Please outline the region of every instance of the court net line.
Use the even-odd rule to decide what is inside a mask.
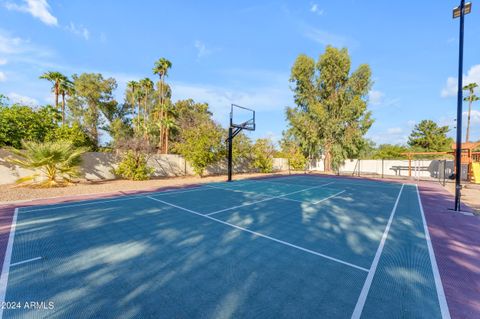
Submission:
[[[70,204],[61,205],[59,204],[50,204],[42,205],[42,208],[38,208],[28,209],[29,206],[21,206],[17,208],[22,209],[22,213],[38,211],[51,210],[64,208],[84,206],[91,205],[107,203],[121,201],[139,199],[143,198],[147,196],[160,196],[172,194],[176,194],[189,192],[204,191],[208,189],[200,186],[186,190],[180,189],[177,190],[175,189],[163,191],[149,192],[146,194],[138,194],[117,195],[117,197],[112,197],[109,199],[104,200],[92,199],[87,199],[78,201],[74,201]]]
[[[315,205],[332,198],[337,196],[345,192],[347,190],[343,190],[339,192],[327,197],[317,201],[299,200],[283,197],[278,197],[277,195],[276,199],[280,199],[283,200],[296,202]],[[258,193],[251,191],[246,191],[234,189],[231,189],[206,185],[206,187],[223,190],[228,191],[244,193],[249,194],[258,194]],[[292,185],[294,184],[289,184]]]
[[[389,218],[387,225],[381,239],[381,241],[375,255],[374,259],[370,268],[362,289],[353,312],[351,319],[359,319],[361,316],[368,294],[381,256],[394,216],[403,190],[405,185],[403,183],[400,190]]]
[[[220,213],[226,211],[238,208],[252,205],[268,201],[275,199],[279,199],[284,197],[290,195],[298,193],[312,189],[323,187],[333,183],[332,181],[331,183],[323,184],[324,185],[315,186],[289,193],[280,195],[278,196],[271,197],[257,201],[243,204],[223,209],[206,214],[205,215],[209,216]]]
[[[15,263],[11,263],[10,266],[11,267],[17,266],[23,264],[35,261],[42,259],[42,257],[34,257],[36,258],[32,258],[25,260],[20,261]]]
[[[340,263],[365,272],[368,272],[369,270],[363,267],[341,260],[318,252],[299,246],[293,244],[261,233],[253,231],[243,227],[235,225],[207,215],[167,202],[153,197],[148,196],[146,197],[153,200],[164,204],[202,217],[231,227],[266,239],[303,251],[338,263]]]

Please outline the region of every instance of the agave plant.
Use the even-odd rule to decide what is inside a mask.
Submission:
[[[7,160],[11,163],[27,169],[34,170],[34,174],[20,178],[15,183],[25,186],[42,187],[56,187],[68,185],[72,183],[72,179],[79,176],[79,171],[81,160],[81,155],[89,149],[84,147],[78,148],[68,141],[56,141],[40,143],[36,142],[24,141],[22,143],[23,150],[11,149],[9,150],[19,158],[9,157]]]

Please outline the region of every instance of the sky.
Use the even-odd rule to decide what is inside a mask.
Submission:
[[[44,71],[58,71],[68,75],[85,72],[100,72],[106,77],[114,77],[118,83],[115,97],[122,102],[126,82],[146,77],[157,78],[152,73],[153,64],[160,56],[169,59],[173,65],[167,80],[172,87],[173,100],[192,98],[196,101],[209,103],[215,119],[225,126],[228,122],[228,115],[231,103],[256,109],[257,130],[248,134],[251,138],[270,137],[277,141],[286,128],[285,107],[294,105],[289,77],[291,68],[297,56],[302,53],[318,59],[328,45],[348,48],[352,61],[352,70],[364,63],[371,65],[374,84],[370,92],[368,107],[376,120],[366,136],[377,143],[405,143],[414,125],[423,119],[430,119],[453,128],[449,134],[453,138],[456,113],[456,85],[458,70],[459,20],[452,20],[452,9],[460,2],[448,0],[400,1],[360,0],[330,1],[147,1],[0,0],[0,92],[9,97],[12,102],[23,102],[33,105],[53,103],[49,82],[37,79]],[[465,30],[464,82],[480,82],[480,9],[474,2],[471,14],[466,16]],[[480,139],[480,102],[472,110],[472,139]],[[464,112],[469,107],[464,102]]]

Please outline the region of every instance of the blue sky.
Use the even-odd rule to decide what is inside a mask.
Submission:
[[[12,101],[21,100],[36,104],[52,103],[49,83],[37,79],[44,71],[55,70],[68,74],[87,72],[99,72],[117,79],[119,86],[115,96],[122,102],[125,82],[149,76],[155,79],[151,71],[154,61],[160,57],[167,57],[173,64],[168,80],[172,87],[174,100],[191,97],[197,101],[209,103],[216,119],[223,124],[227,123],[230,102],[257,109],[257,131],[249,134],[254,138],[268,136],[278,139],[285,128],[284,108],[294,104],[288,80],[291,66],[298,54],[304,53],[317,58],[328,44],[349,49],[353,67],[366,62],[372,67],[374,83],[370,96],[369,108],[376,120],[367,136],[378,143],[404,143],[414,124],[423,119],[431,119],[453,127],[456,110],[456,84],[458,49],[458,20],[451,20],[451,10],[459,1],[441,0],[413,1],[223,1],[106,1],[0,0],[0,92],[9,96]],[[465,51],[465,80],[480,82],[480,8],[473,3],[473,12],[466,17]],[[472,139],[480,139],[480,103],[476,103],[472,118]]]

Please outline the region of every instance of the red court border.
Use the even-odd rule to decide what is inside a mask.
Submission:
[[[454,206],[453,196],[440,185],[434,182],[417,182],[428,227],[451,317],[455,319],[469,319],[480,318],[480,218],[456,213],[449,209]],[[163,191],[185,189],[198,187],[203,184],[189,184],[191,185],[176,186],[125,192],[120,191],[108,193],[82,195],[34,200],[17,204],[9,204],[0,206],[0,260],[4,260],[6,248],[8,244],[11,224],[15,208],[76,202],[77,201],[147,194]],[[324,177],[349,180],[367,180],[381,182],[406,183],[406,180],[392,179],[381,179],[320,174],[307,174],[313,177]],[[305,176],[306,174],[290,174],[282,175],[266,176],[251,178],[253,180],[271,179],[289,176]],[[473,211],[465,205],[461,208],[465,211]],[[407,183],[415,183],[413,180]]]

